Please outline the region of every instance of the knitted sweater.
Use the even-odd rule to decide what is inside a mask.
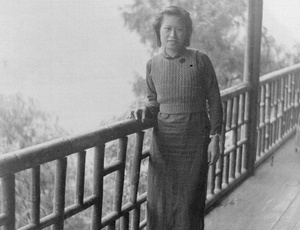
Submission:
[[[222,117],[222,107],[219,89],[214,69],[208,56],[194,49],[184,49],[180,54],[173,58],[170,57],[165,53],[154,56],[147,64],[147,74],[146,78],[148,89],[148,102],[147,106],[152,113],[152,114],[156,115],[159,111],[163,113],[176,114],[188,113],[206,111],[206,102],[208,102],[208,110],[210,118],[211,126],[210,134],[221,133]]]

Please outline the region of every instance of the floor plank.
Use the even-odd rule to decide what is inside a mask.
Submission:
[[[300,214],[299,216],[300,208],[300,192],[298,192],[298,193],[294,199],[291,203],[291,204],[281,217],[273,228],[272,230],[277,230],[294,229],[295,225],[296,226],[300,219]]]
[[[251,177],[220,203],[219,206],[212,210],[205,218],[206,230],[211,230],[220,229],[224,230],[228,229],[233,230],[289,230],[300,229],[300,214],[300,152],[295,152],[295,140],[291,139],[276,152],[273,157],[269,159],[258,168],[254,176]]]

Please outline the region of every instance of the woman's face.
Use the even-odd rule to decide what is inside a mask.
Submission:
[[[171,15],[164,15],[163,21],[160,30],[160,38],[162,45],[166,50],[167,53],[172,56],[175,56],[178,52],[184,45],[184,43],[186,35],[186,27],[184,22],[180,17]]]

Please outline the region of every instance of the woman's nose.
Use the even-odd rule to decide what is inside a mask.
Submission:
[[[170,33],[170,37],[175,38],[177,38],[177,34],[175,29],[172,29]]]

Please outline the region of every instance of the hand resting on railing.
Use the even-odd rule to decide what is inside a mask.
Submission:
[[[148,108],[145,106],[141,106],[143,107],[140,107],[130,112],[130,113],[128,117],[129,118],[134,118],[135,120],[139,120],[144,123],[147,119],[153,119],[152,115]]]

